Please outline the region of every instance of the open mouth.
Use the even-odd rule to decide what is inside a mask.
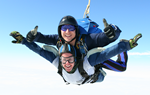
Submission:
[[[65,69],[68,71],[70,71],[72,69],[71,65],[65,65]]]
[[[71,35],[64,35],[67,37],[71,37]]]

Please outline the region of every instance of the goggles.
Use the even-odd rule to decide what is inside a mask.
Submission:
[[[65,30],[69,29],[69,31],[74,31],[75,30],[75,26],[71,25],[63,25],[62,27],[61,25],[61,30],[63,31],[67,31]]]
[[[62,57],[61,55],[60,60],[62,63],[62,64],[66,64],[67,61],[70,63],[76,62],[75,61],[73,56],[67,57]]]

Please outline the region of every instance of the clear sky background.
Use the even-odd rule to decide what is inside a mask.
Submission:
[[[1,42],[0,51],[0,95],[61,95],[69,95],[67,94],[76,95],[84,95],[82,94],[91,95],[101,94],[104,95],[142,95],[149,95],[150,75],[150,64],[149,60],[150,56],[150,46],[149,39],[150,31],[149,33],[150,21],[150,0],[91,0],[90,13],[90,18],[95,21],[99,24],[99,28],[104,29],[104,25],[101,19],[106,18],[107,22],[117,25],[122,31],[120,38],[106,47],[108,47],[118,43],[121,38],[128,39],[134,37],[138,33],[142,33],[143,37],[138,41],[139,45],[132,50],[128,52],[129,56],[127,67],[127,70],[124,72],[115,72],[103,69],[108,73],[104,81],[100,83],[81,85],[83,86],[71,85],[65,85],[61,77],[56,73],[57,71],[55,67],[50,63],[46,60],[33,52],[24,46],[20,44],[13,44],[10,42],[14,39],[8,34],[15,30],[20,32],[24,37],[32,29],[37,25],[40,26],[38,30],[44,34],[57,34],[57,28],[60,20],[63,16],[70,15],[74,16],[77,20],[83,18],[84,12],[88,3],[88,0],[0,0],[0,39],[1,37],[0,44]],[[44,45],[37,43],[41,46]]]

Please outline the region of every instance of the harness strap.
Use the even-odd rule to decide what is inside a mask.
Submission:
[[[89,76],[85,70],[84,71],[83,64],[83,60],[85,59],[79,59],[79,67],[78,65],[79,72],[84,78],[88,78]]]
[[[66,81],[62,75],[62,68],[60,64],[60,63],[59,61],[58,72],[57,73],[61,76],[66,84],[66,85],[70,84],[70,83]]]
[[[56,45],[58,49],[59,49],[59,48],[63,43],[62,39],[60,38],[59,37]]]
[[[85,38],[86,34],[82,34],[78,36],[80,37],[79,38],[77,43],[76,44],[77,49],[79,49],[81,54],[84,55],[82,54],[86,55],[88,51],[88,49],[86,48],[88,48],[85,42],[86,39]]]

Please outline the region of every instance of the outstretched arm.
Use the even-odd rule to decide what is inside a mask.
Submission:
[[[11,32],[10,36],[11,36],[17,40],[15,42],[15,40],[11,42],[14,43],[21,43],[28,47],[28,48],[38,54],[46,59],[52,63],[53,61],[56,57],[53,53],[45,50],[39,46],[35,43],[34,42],[30,43],[18,32],[16,31],[12,31],[14,32]]]
[[[124,39],[119,42],[119,43],[108,48],[104,50],[100,51],[99,48],[97,48],[90,50],[87,54],[89,63],[93,66],[98,65],[96,64],[102,63],[107,60],[116,55],[126,51],[130,50],[138,45],[137,42],[139,39],[140,38],[142,37],[142,34],[138,33],[140,34],[138,34],[132,39],[128,40],[124,40]],[[89,54],[90,51],[94,51],[92,50],[97,51],[92,53]]]
[[[26,37],[27,41],[31,43],[32,42],[34,41],[47,44],[50,45],[56,45],[56,44],[58,40],[58,35],[54,34],[56,35],[43,35],[42,33],[38,32],[37,33],[38,26],[36,26],[33,30],[29,31]]]
[[[58,35],[57,34],[49,35],[43,35],[42,33],[38,32],[37,33],[37,34],[34,40],[36,42],[42,43],[50,45],[56,45],[58,40]]]

